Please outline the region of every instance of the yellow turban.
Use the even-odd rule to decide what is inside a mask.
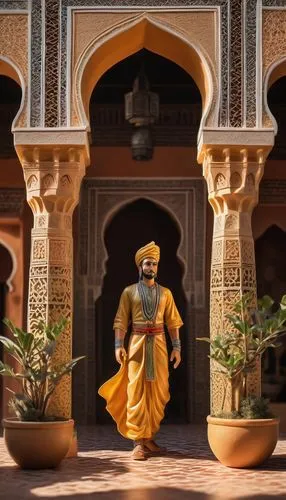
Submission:
[[[154,258],[158,262],[160,258],[160,250],[159,246],[156,245],[154,241],[152,241],[138,250],[135,255],[135,262],[138,268],[142,262],[145,258]]]

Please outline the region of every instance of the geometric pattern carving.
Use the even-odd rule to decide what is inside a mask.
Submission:
[[[253,260],[254,250],[254,245],[253,240],[243,239],[242,238],[241,245],[241,260],[243,264],[251,264]]]
[[[251,267],[243,267],[242,272],[242,286],[244,291],[246,291],[251,290],[256,288],[256,277],[255,268]]]
[[[240,269],[237,265],[236,267],[224,267],[223,272],[223,286],[227,288],[239,288],[241,284],[240,275]]]
[[[212,289],[219,288],[219,290],[222,286],[223,282],[223,272],[221,268],[213,267],[211,273],[211,287]]]
[[[49,258],[50,262],[60,262],[65,263],[68,257],[67,254],[67,242],[66,240],[62,240],[50,239],[49,244]]]
[[[240,256],[239,251],[240,247],[240,243],[239,240],[232,240],[226,239],[225,244],[225,251],[224,258],[226,262],[229,261],[239,261]]]
[[[223,257],[222,249],[223,249],[222,241],[220,240],[215,240],[213,241],[212,252],[212,262],[214,265],[221,262]]]
[[[45,260],[46,258],[46,240],[44,239],[42,240],[38,239],[34,239],[33,244],[33,260]]]
[[[31,3],[31,50],[30,57],[31,61],[30,66],[30,82],[31,87],[30,92],[30,123],[31,127],[43,126],[44,122],[41,110],[43,109],[42,103],[44,99],[43,84],[44,79],[43,76],[43,63],[44,55],[42,49],[44,45],[43,12],[45,8],[42,0],[33,0]]]
[[[230,94],[229,98],[230,102],[230,121],[229,125],[233,127],[241,127],[243,119],[242,112],[243,114],[242,69],[243,62],[242,53],[242,35],[243,31],[242,16],[244,4],[241,0],[232,0],[230,3],[230,20],[231,24],[230,35],[231,67],[230,68]]]
[[[257,0],[247,0],[245,3],[244,28],[245,32],[245,59],[246,57],[244,72],[246,99],[245,97],[246,117],[246,127],[256,127],[256,101],[257,87],[256,76],[257,54],[256,50],[257,42],[257,34],[256,27],[257,19],[256,15],[257,9]]]
[[[46,3],[45,14],[45,35],[46,33],[45,42],[46,49],[45,56],[45,127],[54,127],[58,126],[58,95],[59,73],[59,34],[60,12],[60,4],[62,3],[57,0],[50,0]]]
[[[55,301],[57,304],[66,303],[70,303],[71,299],[71,291],[70,282],[69,280],[58,277],[51,277],[49,284],[50,290],[49,288],[50,296],[50,301],[54,303]]]

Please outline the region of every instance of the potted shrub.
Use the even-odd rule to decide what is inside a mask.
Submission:
[[[252,467],[260,464],[272,454],[277,443],[279,426],[279,419],[272,415],[269,409],[269,401],[252,394],[248,384],[248,376],[259,367],[261,355],[270,347],[279,347],[278,338],[285,333],[286,309],[286,294],[282,297],[281,302],[277,310],[273,312],[274,301],[267,295],[258,301],[257,309],[252,307],[253,297],[252,293],[246,293],[234,306],[234,313],[227,315],[231,327],[229,332],[225,332],[216,336],[212,339],[206,338],[197,338],[210,344],[210,358],[214,364],[214,372],[220,372],[224,385],[224,392],[221,407],[218,411],[207,417],[209,444],[214,454],[224,465],[232,467]]]
[[[47,325],[40,320],[31,334],[17,327],[10,321],[5,318],[4,322],[12,334],[12,338],[0,336],[0,341],[3,345],[6,352],[14,358],[19,368],[15,371],[11,366],[0,361],[0,375],[12,377],[20,382],[21,388],[20,392],[12,392],[9,405],[17,417],[3,419],[4,437],[9,453],[18,465],[23,468],[45,468],[56,467],[68,452],[72,440],[74,421],[49,414],[48,409],[53,394],[62,377],[70,373],[73,368],[83,356],[71,360],[65,363],[58,364],[53,361],[53,355],[60,336],[68,324],[68,320],[64,318],[55,324]]]

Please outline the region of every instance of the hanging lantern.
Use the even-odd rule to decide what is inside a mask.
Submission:
[[[143,161],[150,160],[153,155],[153,150],[152,137],[150,127],[144,126],[136,127],[133,133],[131,138],[131,142],[132,158],[137,161]]]
[[[158,94],[149,91],[149,83],[143,67],[142,65],[140,71],[133,84],[133,90],[125,95],[125,119],[136,126],[149,125],[155,122],[155,121],[159,116],[159,98]]]
[[[125,95],[125,119],[136,127],[131,139],[132,157],[138,161],[142,161],[151,159],[153,155],[153,147],[150,126],[159,116],[159,98],[158,94],[149,91],[149,83],[142,64],[140,71],[133,84],[133,90]]]

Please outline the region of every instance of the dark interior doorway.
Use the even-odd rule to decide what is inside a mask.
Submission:
[[[176,255],[180,240],[180,234],[176,223],[166,211],[147,199],[139,199],[123,207],[112,219],[105,232],[105,243],[109,257],[106,266],[106,273],[103,285],[102,294],[95,305],[96,343],[97,388],[119,369],[114,357],[114,344],[113,321],[118,305],[121,292],[127,285],[137,282],[138,276],[134,260],[134,255],[138,248],[153,240],[161,247],[161,256],[159,265],[158,282],[172,290],[178,308],[184,322],[186,321],[186,306],[182,284],[182,278],[183,270]],[[171,400],[167,406],[164,421],[170,423],[184,423],[187,419],[187,360],[185,354],[181,365],[176,371],[170,366],[170,381]],[[108,423],[112,421],[105,409],[105,401],[97,395],[97,423]],[[183,353],[187,328],[186,324],[181,329],[182,348]],[[170,342],[167,343],[170,351]]]
[[[286,245],[286,233],[274,224],[256,241],[255,245],[257,280],[257,289],[258,297],[265,295],[270,295],[278,305],[281,298],[286,292],[286,269],[285,265]],[[273,349],[269,348],[264,355],[262,361],[262,389],[263,395],[272,401],[281,402],[286,402],[286,337],[281,337],[281,347]]]
[[[13,264],[11,256],[8,250],[4,246],[0,244],[0,335],[3,336],[5,335],[3,320],[5,318],[6,312],[5,304],[6,302],[6,295],[8,292],[7,280],[8,280],[13,268]],[[4,402],[3,393],[5,389],[5,380],[1,375],[0,380],[0,420],[2,419],[4,414],[3,409],[3,400]],[[0,360],[4,362],[4,356],[2,342],[0,345]]]

